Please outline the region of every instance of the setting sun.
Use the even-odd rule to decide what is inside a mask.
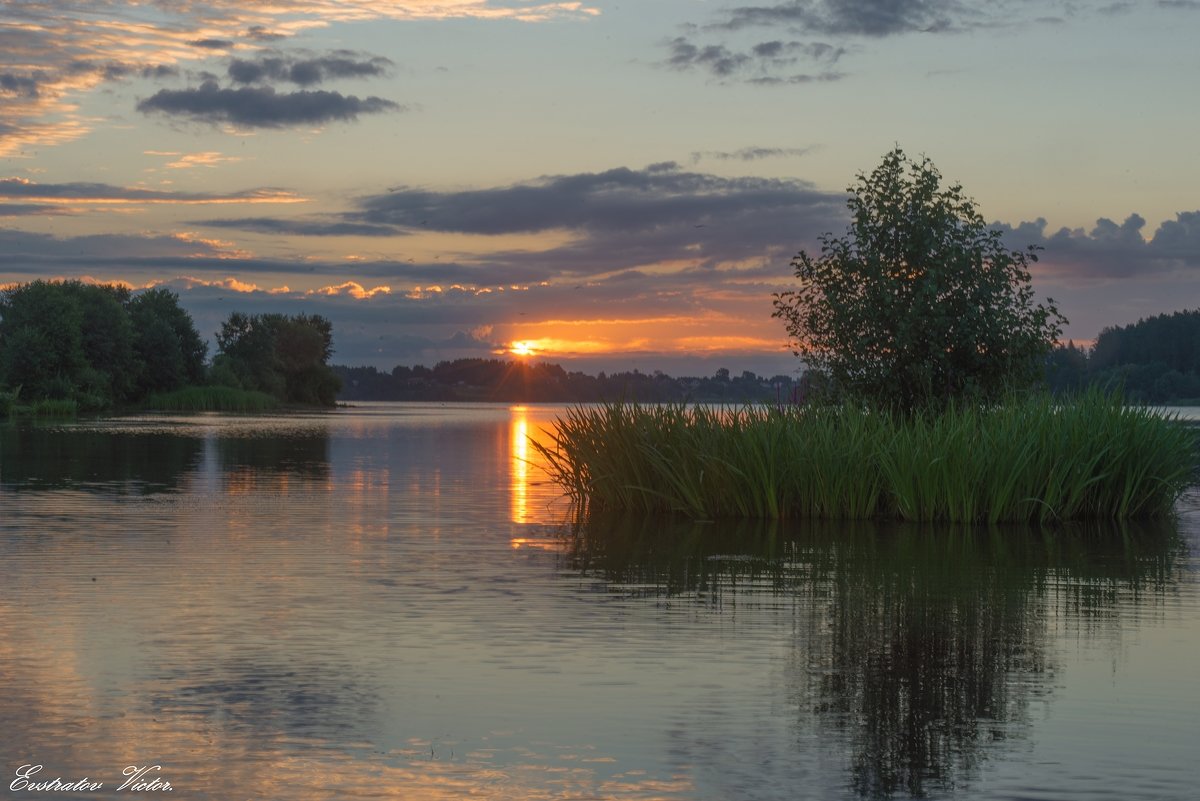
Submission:
[[[509,350],[513,354],[519,356],[532,356],[537,352],[532,342],[526,341],[515,341],[511,343]]]

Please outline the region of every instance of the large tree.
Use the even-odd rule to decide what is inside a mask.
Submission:
[[[324,316],[303,314],[291,316],[279,314],[248,315],[235,312],[228,317],[217,334],[219,353],[214,361],[213,372],[216,381],[272,394],[284,402],[334,406],[341,381],[327,364],[333,351],[331,323]]]
[[[802,251],[791,263],[801,287],[774,295],[775,316],[785,321],[795,352],[809,367],[827,374],[837,388],[876,405],[904,412],[941,407],[953,399],[991,400],[1010,389],[1028,386],[1041,375],[1043,360],[1066,322],[1050,299],[1044,304],[1035,301],[1028,265],[1037,261],[1036,248],[1008,250],[998,229],[990,229],[960,185],[942,186],[942,177],[928,157],[914,162],[896,147],[870,175],[861,174],[849,190],[850,225],[845,237],[823,234],[819,258]]]
[[[207,345],[201,338],[190,315],[180,306],[178,294],[166,288],[156,287],[139,293],[127,304],[136,334],[134,346],[141,364],[137,379],[142,394],[171,390],[187,384],[198,385],[204,383]]]

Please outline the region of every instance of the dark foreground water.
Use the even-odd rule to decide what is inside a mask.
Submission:
[[[1200,520],[1185,497],[1177,523],[1120,527],[1080,526],[1050,532],[866,525],[738,525],[615,519],[576,525],[534,464],[527,439],[554,418],[553,407],[378,405],[326,414],[282,417],[155,416],[0,430],[0,789],[13,798],[332,799],[819,799],[897,797],[996,799],[1190,799],[1200,797]],[[28,782],[101,782],[100,790],[30,790]],[[119,790],[125,770],[141,766],[144,791]]]

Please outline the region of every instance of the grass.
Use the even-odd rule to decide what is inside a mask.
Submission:
[[[768,407],[721,408],[616,403],[571,409],[560,419],[548,445],[533,444],[544,458],[550,475],[585,509],[685,513],[699,520],[732,517],[852,519],[886,518],[917,521],[1041,523],[1076,519],[1137,519],[1170,515],[1177,497],[1194,478],[1198,461],[1194,431],[1171,417],[1141,408],[1124,406],[1116,396],[1091,391],[1064,403],[1045,397],[1018,398],[992,408],[960,407],[938,414],[901,418],[852,406],[773,409]]]
[[[230,412],[257,412],[277,409],[280,403],[272,396],[266,393],[221,386],[191,386],[167,393],[150,395],[143,405],[147,410],[199,412],[209,411]]]
[[[19,389],[10,391],[0,391],[0,418],[10,418],[21,416],[59,418],[76,416],[79,410],[78,404],[72,399],[42,399],[27,403],[21,403],[18,398]]]
[[[75,417],[78,411],[78,405],[74,399],[40,399],[26,406],[16,406],[15,411],[19,414],[26,414],[36,417]]]

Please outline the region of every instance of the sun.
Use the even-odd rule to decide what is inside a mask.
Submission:
[[[509,352],[517,356],[525,357],[534,355],[536,351],[534,344],[528,341],[515,341],[510,344]]]

